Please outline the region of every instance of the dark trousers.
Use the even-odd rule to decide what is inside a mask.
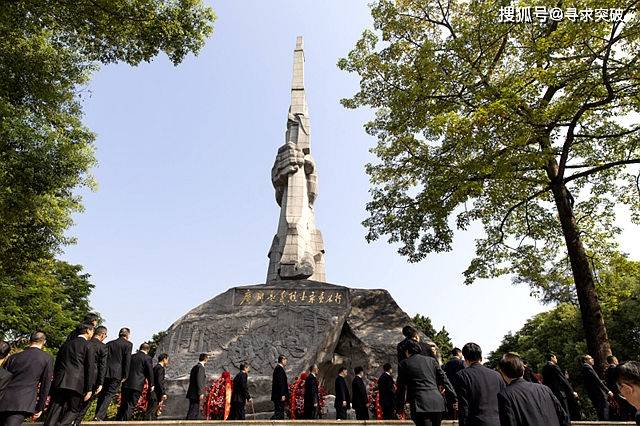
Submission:
[[[33,413],[21,412],[0,412],[0,426],[20,426],[23,424],[25,417],[30,417]]]
[[[609,405],[608,401],[599,399],[597,400],[592,400],[595,409],[597,414],[598,420],[602,421],[609,420]]]
[[[157,415],[158,404],[161,397],[162,396],[158,397],[155,392],[149,392],[148,403],[148,407],[145,413],[144,420],[156,420],[158,416]]]
[[[45,426],[70,425],[75,421],[82,407],[83,399],[83,395],[72,390],[64,389],[56,389],[52,394],[51,402],[44,422]]]
[[[130,420],[132,416],[133,410],[137,405],[141,394],[141,391],[134,389],[126,388],[122,388],[122,398],[121,403],[116,416],[116,420],[121,421],[126,421]]]
[[[120,379],[109,378],[105,378],[102,391],[100,393],[97,398],[97,402],[95,418],[99,420],[104,420],[106,417],[108,408],[118,391],[118,388],[121,382]]]
[[[313,406],[309,407],[310,406],[305,406],[303,410],[303,418],[306,419],[318,419],[318,408]]]
[[[278,401],[273,401],[274,403],[274,413],[271,419],[276,420],[283,420],[285,417],[285,401],[280,400]]]
[[[412,413],[412,419],[416,426],[440,426],[442,419],[442,413],[428,412],[430,413]]]
[[[359,420],[369,420],[369,412],[366,406],[362,407],[354,407],[354,408],[356,415],[356,419]]]
[[[231,403],[229,420],[245,420],[246,415],[245,414],[245,408],[246,402],[232,401]]]
[[[347,407],[341,406],[337,406],[339,407],[335,407],[336,411],[336,419],[339,420],[346,420],[348,416],[347,413]]]
[[[395,414],[395,409],[393,405],[389,405],[387,406],[381,406],[383,418],[383,420],[395,420],[398,418]]]
[[[186,418],[188,420],[199,420],[200,418],[200,400],[198,399],[189,399],[189,406]]]
[[[88,401],[83,401],[80,406],[80,409],[73,424],[78,425],[80,425],[84,418],[92,402],[96,397],[92,396]]]

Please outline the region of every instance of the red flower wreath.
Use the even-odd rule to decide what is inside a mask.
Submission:
[[[294,420],[303,416],[304,410],[304,400],[305,384],[308,374],[305,370],[297,377],[293,381],[289,386],[289,393],[290,395],[289,404],[287,408],[288,414],[290,419]],[[323,386],[319,386],[319,408],[318,406],[319,413],[322,413],[325,407],[326,390]]]
[[[211,385],[207,388],[202,410],[205,419],[226,420],[230,413],[230,408],[231,396],[233,385],[231,378],[230,372],[224,371],[219,378],[212,380]]]
[[[369,381],[368,390],[368,405],[371,412],[373,416],[376,420],[382,420],[383,416],[382,409],[380,403],[380,398],[378,384],[378,380],[374,378]]]

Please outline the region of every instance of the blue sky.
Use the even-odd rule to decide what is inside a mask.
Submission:
[[[305,40],[305,79],[312,126],[312,149],[319,175],[319,196],[316,202],[317,223],[325,238],[327,281],[353,287],[387,289],[408,314],[420,313],[431,317],[436,328],[446,326],[456,346],[474,340],[488,352],[496,347],[505,333],[519,328],[530,317],[545,308],[529,295],[529,288],[511,286],[509,277],[482,281],[468,287],[463,284],[462,272],[472,258],[474,237],[479,235],[478,227],[456,235],[453,252],[435,255],[418,264],[410,264],[383,240],[367,245],[361,221],[366,217],[369,184],[363,166],[375,158],[367,151],[375,142],[361,127],[372,116],[369,110],[345,110],[338,102],[358,90],[358,77],[337,70],[336,61],[347,54],[371,20],[366,2],[350,1],[223,1],[212,3],[218,15],[215,32],[200,55],[175,67],[164,57],[134,68],[122,65],[106,66],[94,75],[85,104],[85,122],[96,134],[98,192],[83,192],[86,211],[76,217],[76,225],[69,231],[79,242],[66,250],[65,260],[83,265],[96,286],[91,303],[105,318],[112,337],[122,325],[130,327],[136,345],[169,326],[190,309],[233,286],[264,282],[268,265],[267,252],[277,226],[278,212],[269,173],[278,148],[284,141],[295,37],[302,34]],[[638,258],[640,246],[626,238],[622,248]]]

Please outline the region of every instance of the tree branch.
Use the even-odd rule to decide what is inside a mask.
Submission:
[[[592,168],[583,172],[577,173],[568,177],[563,180],[565,184],[571,181],[597,173],[601,171],[605,170],[621,165],[636,164],[640,164],[640,159],[630,159],[628,160],[622,160],[606,164]]]

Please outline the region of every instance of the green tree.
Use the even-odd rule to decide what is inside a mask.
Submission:
[[[165,331],[161,331],[159,332],[154,334],[149,342],[150,348],[149,355],[153,358],[156,354],[158,347],[162,340],[167,334],[167,332]]]
[[[8,341],[15,345],[22,344],[35,329],[46,332],[49,347],[55,349],[65,341],[66,337],[90,310],[88,298],[93,288],[89,274],[82,273],[82,267],[64,262],[55,260],[41,262],[36,271],[28,272],[20,276],[16,282],[15,277],[0,276],[0,298],[3,302],[0,311],[0,339]]]
[[[449,335],[444,326],[438,332],[433,326],[431,319],[417,313],[412,319],[413,323],[415,324],[419,331],[421,331],[435,343],[444,359],[449,356],[453,348],[453,344]]]
[[[579,0],[570,5],[579,8],[622,8],[625,22],[561,22],[499,23],[501,1],[423,0],[377,0],[371,5],[375,32],[367,29],[347,58],[339,60],[340,69],[360,74],[360,91],[342,104],[350,108],[363,106],[375,108],[376,116],[365,128],[379,140],[373,151],[379,161],[366,167],[373,186],[366,221],[369,242],[386,234],[390,243],[400,243],[399,253],[416,263],[432,252],[451,251],[454,229],[467,230],[474,221],[482,224],[486,235],[476,241],[476,253],[465,273],[465,282],[513,273],[516,280],[542,291],[570,271],[575,286],[588,349],[600,364],[611,351],[594,283],[593,265],[616,249],[615,205],[629,206],[635,224],[640,220],[639,177],[632,165],[640,163],[639,128],[631,118],[640,111],[638,76],[640,71],[637,4],[633,1]],[[548,2],[523,2],[519,6],[556,6]]]
[[[190,52],[197,53],[212,30],[215,14],[199,0],[83,0],[75,1],[17,0],[2,2],[0,17],[0,278],[3,306],[11,307],[10,313],[2,313],[5,334],[20,336],[31,327],[44,328],[63,325],[45,320],[47,314],[55,318],[68,303],[58,297],[57,290],[61,282],[53,278],[64,268],[54,259],[64,245],[74,241],[64,233],[72,223],[72,214],[83,209],[77,189],[96,185],[89,172],[94,163],[94,134],[83,125],[81,100],[92,72],[101,64],[123,62],[133,65],[150,60],[162,51],[177,65]],[[29,300],[39,308],[28,318],[24,304]],[[83,303],[71,309],[83,309],[87,294],[78,291]],[[72,299],[76,293],[63,293]]]

